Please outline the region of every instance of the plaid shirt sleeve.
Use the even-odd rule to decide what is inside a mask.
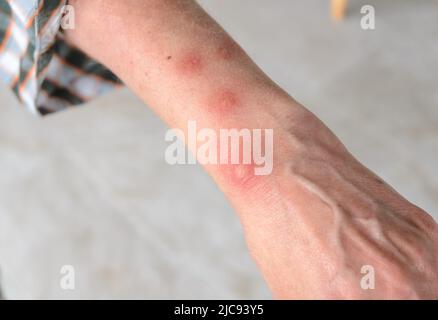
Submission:
[[[64,41],[60,27],[67,0],[0,0],[0,80],[8,85],[27,109],[36,115],[44,115],[79,105],[122,84],[116,76],[103,66],[87,56],[82,52],[70,46]]]

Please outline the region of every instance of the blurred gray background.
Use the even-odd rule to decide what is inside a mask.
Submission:
[[[207,175],[197,166],[169,166],[164,161],[166,126],[127,89],[115,92],[79,108],[41,119],[30,116],[18,103],[10,91],[3,87],[0,91],[0,262],[2,291],[7,298],[245,298],[254,299],[271,297],[247,252],[239,223],[231,208]],[[231,33],[272,78],[326,122],[358,158],[391,184],[406,197],[438,218],[438,2],[431,0],[351,0],[346,20],[335,24],[329,18],[329,2],[324,0],[204,0],[200,3]],[[365,31],[360,28],[360,8],[368,3],[376,7],[376,31]],[[60,270],[63,265],[75,266],[76,289],[64,291],[60,287]]]

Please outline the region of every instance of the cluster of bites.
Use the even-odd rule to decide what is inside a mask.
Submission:
[[[215,62],[230,63],[234,60],[241,58],[244,54],[243,50],[231,39],[228,38],[221,42],[214,51],[212,56],[207,57],[201,54],[199,51],[193,50],[187,52],[180,57],[175,58],[169,55],[166,58],[174,64],[176,72],[180,77],[192,79],[199,77],[206,73],[209,66],[207,61],[213,58]],[[206,94],[200,103],[203,107],[219,121],[225,119],[242,106],[242,101],[241,94],[231,85],[226,86],[221,86]],[[228,185],[241,189],[249,189],[259,177],[254,174],[255,164],[216,164],[217,168]]]

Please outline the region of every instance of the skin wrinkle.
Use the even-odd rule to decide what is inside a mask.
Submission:
[[[387,216],[389,217],[400,225],[403,225],[403,228],[406,228],[411,232],[415,234],[420,238],[423,233],[423,226],[410,218],[409,215],[398,214],[396,215],[393,210],[393,208],[386,203],[381,203],[380,201],[376,201],[382,209],[380,210],[386,214],[383,216]]]
[[[428,243],[427,239],[423,239],[425,235],[411,225],[407,224],[411,229],[409,233],[405,233],[401,235],[398,232],[394,232],[392,229],[384,230],[383,233],[386,239],[391,242],[396,249],[403,255],[405,261],[408,261],[411,256],[418,254],[422,256],[429,251],[422,248],[414,246],[420,238],[423,242],[421,243]],[[396,219],[389,211],[389,216],[393,217],[390,222],[391,223],[400,230],[404,230],[407,226],[406,227],[406,222],[402,219]],[[403,243],[403,246],[397,245],[397,243]],[[416,263],[416,261],[413,262]]]
[[[398,254],[400,258],[400,260],[406,263],[409,263],[409,259],[411,255],[407,252],[405,251],[410,251],[406,248],[403,248],[403,251],[402,249],[397,243],[398,241],[394,239],[392,235],[388,232],[383,231],[383,235],[385,239],[392,247]],[[399,239],[397,240],[401,240],[406,244],[404,245],[409,245],[409,242],[406,242],[404,238],[403,239]]]
[[[406,222],[402,219],[398,219],[392,215],[392,211],[389,211],[388,217],[392,217],[388,223],[398,227],[401,233],[400,234],[390,229],[382,229],[383,236],[391,245],[393,249],[400,254],[402,258],[401,261],[404,261],[408,268],[420,270],[424,273],[426,271],[420,263],[425,260],[425,256],[429,257],[429,253],[433,251],[429,245],[426,248],[414,245],[418,243],[416,240],[421,240],[428,245],[428,239],[424,239],[423,234],[417,230],[411,225],[408,225],[413,229],[410,233],[401,231],[406,227]],[[420,256],[424,260],[416,259],[411,263],[411,258],[416,256]]]

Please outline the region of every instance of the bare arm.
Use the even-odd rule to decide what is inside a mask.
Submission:
[[[195,120],[199,126],[217,130],[221,128],[272,128],[274,133],[274,158],[272,175],[255,176],[252,165],[205,165],[206,169],[225,193],[234,206],[242,222],[251,252],[276,297],[281,298],[438,298],[438,228],[430,216],[404,199],[351,156],[341,143],[318,119],[279,88],[258,68],[238,45],[193,0],[71,0],[76,9],[76,29],[67,32],[68,40],[110,68],[171,126],[187,130],[188,121]],[[374,266],[376,275],[376,290],[363,290],[360,285],[361,269],[365,265]]]

